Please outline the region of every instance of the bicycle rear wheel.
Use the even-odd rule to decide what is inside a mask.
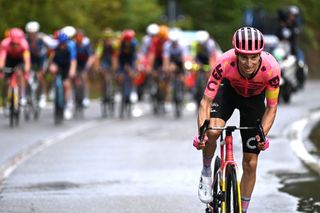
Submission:
[[[240,213],[240,189],[238,186],[236,171],[235,166],[233,165],[228,165],[226,169],[226,201],[226,212],[229,213]]]

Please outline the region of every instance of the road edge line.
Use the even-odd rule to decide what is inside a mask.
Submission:
[[[31,158],[31,157],[44,150],[52,145],[56,144],[64,139],[65,139],[77,133],[94,127],[98,125],[98,124],[102,122],[97,120],[95,121],[87,122],[87,123],[77,126],[68,130],[42,140],[21,151],[17,154],[12,157],[0,166],[0,183],[1,183],[12,174],[13,171],[24,162]]]

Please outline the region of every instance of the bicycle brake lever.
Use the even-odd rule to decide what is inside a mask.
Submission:
[[[263,129],[263,128],[261,124],[259,119],[257,122],[257,128],[259,136],[261,140],[261,142],[265,142],[266,140]]]
[[[209,127],[210,122],[211,121],[207,119],[207,121],[206,119],[201,127],[200,126],[199,132],[199,136],[198,138],[200,143],[202,143],[203,139],[204,139],[205,133]]]

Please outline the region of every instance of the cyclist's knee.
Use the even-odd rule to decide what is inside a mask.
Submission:
[[[222,131],[220,130],[211,130],[207,132],[208,139],[209,143],[215,143],[217,139],[218,139],[221,134]]]
[[[52,63],[51,65],[50,63],[49,69],[50,73],[55,74],[58,72],[58,68],[56,64]]]
[[[71,88],[71,83],[69,79],[65,79],[63,82],[63,83],[65,90],[70,90]]]
[[[243,161],[243,168],[244,172],[246,172],[248,174],[255,174],[255,173],[257,166],[257,158],[244,158]]]

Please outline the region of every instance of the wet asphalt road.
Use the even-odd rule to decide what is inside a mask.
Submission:
[[[194,111],[186,111],[181,119],[174,119],[170,111],[166,115],[157,117],[151,115],[148,105],[141,104],[136,107],[140,109],[145,113],[140,117],[121,120],[117,118],[100,119],[100,110],[98,104],[92,104],[82,121],[66,121],[62,127],[54,127],[50,108],[44,111],[39,122],[23,123],[16,129],[9,129],[7,120],[1,119],[0,124],[1,141],[0,146],[0,165],[4,165],[14,156],[34,144],[42,144],[46,140],[50,142],[24,161],[20,162],[13,172],[1,183],[0,204],[0,212],[112,212],[204,212],[204,207],[197,198],[197,188],[201,167],[201,153],[192,147],[192,139],[196,131],[196,117]],[[250,207],[250,212],[298,212],[299,198],[282,191],[284,184],[284,176],[291,174],[305,175],[308,171],[290,148],[287,133],[291,123],[307,115],[310,110],[317,109],[320,105],[320,100],[317,93],[320,86],[319,82],[309,82],[305,90],[295,95],[290,105],[280,105],[276,121],[270,133],[271,145],[269,150],[260,155],[257,182]],[[237,161],[241,162],[241,144],[235,143],[235,154]],[[236,112],[229,123],[237,124],[238,116]],[[235,134],[236,142],[240,136]]]

